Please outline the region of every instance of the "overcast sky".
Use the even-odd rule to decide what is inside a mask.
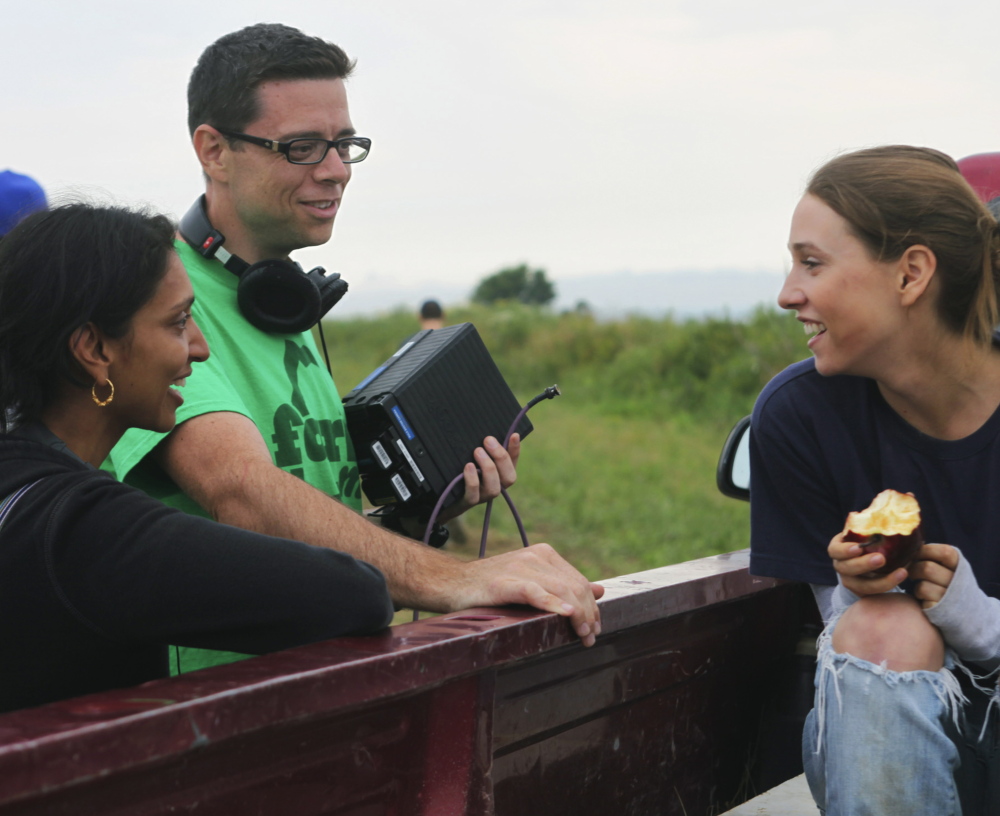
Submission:
[[[300,261],[341,271],[355,288],[469,283],[507,264],[523,261],[546,268],[554,280],[584,275],[681,269],[782,271],[789,216],[810,171],[840,150],[891,142],[931,145],[958,157],[1000,149],[1000,4],[992,0],[840,0],[830,3],[777,0],[493,0],[366,0],[350,3],[333,0],[135,2],[131,0],[0,0],[0,73],[4,77],[0,165],[33,175],[56,197],[67,191],[147,203],[178,217],[203,188],[185,127],[187,77],[202,49],[221,34],[258,21],[284,22],[336,42],[359,62],[348,88],[353,124],[373,141],[371,156],[356,169],[330,245],[300,253]]]

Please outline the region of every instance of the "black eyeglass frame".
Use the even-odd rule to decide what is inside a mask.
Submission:
[[[365,153],[358,159],[340,159],[344,164],[361,162],[367,157],[371,147],[371,139],[366,137],[351,136],[333,140],[328,140],[317,137],[303,137],[283,142],[254,136],[244,133],[226,130],[221,128],[215,128],[224,136],[254,144],[284,155],[288,162],[297,165],[310,165],[322,163],[331,147],[337,148],[339,155],[339,145],[343,143],[353,143],[364,149]],[[325,143],[326,149],[317,160],[304,162],[292,160],[290,153],[291,147],[297,142],[305,141]]]

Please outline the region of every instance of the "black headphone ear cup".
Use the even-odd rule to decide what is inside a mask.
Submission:
[[[265,332],[276,333],[297,333],[306,331],[316,324],[322,316],[320,292],[316,284],[311,280],[294,264],[280,260],[266,260],[253,265],[241,275],[237,293],[238,304],[242,313],[251,324]]]
[[[346,293],[348,287],[337,272],[326,275],[321,266],[306,273],[296,264],[282,259],[266,260],[250,265],[235,255],[221,249],[226,237],[212,227],[206,211],[205,195],[200,196],[180,221],[179,230],[185,241],[204,258],[218,258],[226,269],[239,277],[237,300],[241,313],[256,328],[269,333],[299,333],[311,329]]]
[[[308,273],[308,277],[316,282],[321,297],[320,312],[320,318],[325,315],[338,303],[348,290],[348,283],[341,278],[339,273],[335,272],[324,275],[322,268],[318,267]]]

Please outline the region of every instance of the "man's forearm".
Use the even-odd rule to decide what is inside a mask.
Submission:
[[[177,485],[219,522],[266,534],[345,552],[378,567],[384,573],[392,597],[398,605],[436,611],[451,611],[442,590],[457,579],[463,563],[432,548],[382,529],[333,498],[274,465],[264,444],[248,432],[249,421],[234,414],[202,415],[177,428],[157,451],[157,460]],[[215,443],[229,455],[211,452]]]
[[[451,607],[436,589],[456,579],[462,563],[439,551],[385,530],[300,479],[273,466],[258,467],[244,475],[242,494],[227,497],[210,510],[220,522],[347,553],[376,566],[385,574],[390,592],[396,604],[433,611],[451,611]]]
[[[275,466],[255,424],[242,415],[224,412],[195,417],[178,426],[156,450],[156,459],[181,490],[221,522],[348,553],[378,567],[384,574],[392,597],[399,605],[444,612],[476,606],[526,604],[567,617],[586,645],[592,644],[600,628],[597,601],[604,588],[591,583],[545,543],[481,560],[465,562],[375,526],[339,502]]]

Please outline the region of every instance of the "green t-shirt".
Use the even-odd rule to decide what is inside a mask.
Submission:
[[[177,250],[188,272],[197,298],[191,313],[208,341],[210,356],[206,362],[195,364],[183,390],[184,402],[177,412],[178,425],[190,418],[219,411],[239,413],[253,420],[268,446],[275,464],[359,512],[362,506],[358,469],[341,401],[311,334],[267,334],[253,327],[239,312],[236,295],[238,278],[215,260],[204,259],[183,241],[176,242]],[[202,516],[209,515],[185,494],[147,455],[166,435],[139,429],[129,429],[110,454],[110,468],[118,478],[171,506]],[[237,654],[181,649],[181,664],[185,671],[239,659]],[[195,659],[191,652],[200,652],[209,659]]]

